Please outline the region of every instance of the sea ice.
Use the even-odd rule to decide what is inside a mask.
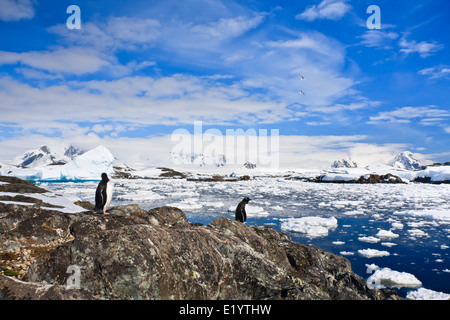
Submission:
[[[350,210],[352,211],[348,211],[344,212],[344,214],[350,216],[359,215],[363,215],[365,214],[364,211],[360,210]]]
[[[409,232],[407,233],[410,233],[411,237],[428,237],[428,234],[422,230],[418,229],[411,229],[407,231]]]
[[[197,210],[202,208],[204,206],[196,201],[198,201],[198,199],[196,198],[187,198],[189,199],[185,199],[180,202],[173,203],[167,205],[172,206],[178,208],[182,210]]]
[[[404,211],[398,211],[394,212],[394,214],[405,215],[417,217],[424,217],[433,219],[437,220],[441,220],[445,222],[450,222],[450,210],[406,210]]]
[[[388,242],[382,242],[381,245],[389,247],[392,247],[397,245],[396,243]]]
[[[138,201],[159,200],[164,199],[164,197],[159,194],[152,191],[146,190],[148,191],[140,191],[137,193],[131,193],[131,192],[123,194],[117,195],[116,198],[117,200]]]
[[[389,268],[384,268],[376,270],[367,280],[368,288],[376,288],[380,289],[385,288],[386,284],[388,286],[400,288],[403,287],[416,288],[421,286],[423,284],[415,276],[409,273],[396,271]]]
[[[281,225],[281,229],[285,231],[289,231],[303,233],[312,238],[326,236],[328,235],[328,231],[337,227],[338,223],[337,219],[334,217],[328,218],[324,218],[320,217],[310,216],[311,217],[294,218],[280,219]]]
[[[450,298],[450,294],[435,291],[428,289],[422,288],[416,289],[418,290],[408,292],[407,296],[406,297],[407,299],[416,300],[449,300]]]
[[[374,249],[360,249],[362,250],[358,250],[358,252],[360,255],[365,257],[368,258],[379,257],[388,256],[391,254],[387,251],[382,251]]]
[[[380,239],[372,236],[367,237],[365,236],[363,237],[358,237],[358,240],[364,242],[373,243],[377,243],[381,240]]]
[[[396,234],[389,230],[380,230],[376,235],[377,237],[384,238],[398,238],[399,236],[400,235]]]

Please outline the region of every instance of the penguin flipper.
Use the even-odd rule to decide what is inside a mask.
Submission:
[[[105,206],[107,201],[107,188],[103,188],[102,193],[101,191],[102,197],[102,208],[103,210]]]
[[[104,202],[104,186],[100,183],[97,188],[96,192],[95,201],[95,207],[97,211],[103,210]]]

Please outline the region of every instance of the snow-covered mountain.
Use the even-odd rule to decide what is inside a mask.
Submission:
[[[63,165],[42,165],[31,168],[24,168],[10,167],[0,170],[0,174],[15,176],[24,179],[35,181],[69,181],[92,180],[100,180],[103,172],[107,173],[111,177],[114,173],[113,165],[115,158],[109,150],[103,146],[99,146],[73,158],[74,159]]]
[[[350,157],[346,157],[346,158],[334,161],[330,166],[331,169],[340,168],[356,168],[358,167],[357,163],[353,161]]]
[[[222,167],[226,165],[226,159],[225,155],[219,155],[213,156],[205,155],[202,153],[194,153],[188,154],[171,152],[170,157],[174,164],[179,165],[197,165],[201,167],[205,166],[209,166],[214,165],[212,166]]]
[[[77,156],[83,154],[83,151],[71,145],[69,146],[58,146],[52,147],[53,151],[49,146],[44,145],[37,149],[28,151],[17,157],[13,160],[12,164],[21,167],[33,168],[34,167],[51,165],[58,164],[65,164],[71,161]]]
[[[414,157],[414,155],[410,152],[408,150],[397,155],[389,164],[396,168],[410,170],[421,170],[422,168],[422,163]]]

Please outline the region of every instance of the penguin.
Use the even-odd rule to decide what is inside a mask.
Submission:
[[[247,217],[245,209],[245,205],[251,200],[249,197],[245,197],[238,205],[235,212],[235,219],[238,221],[242,222],[242,223],[246,221]]]
[[[110,215],[106,211],[110,204],[112,196],[112,186],[110,181],[106,173],[102,173],[101,178],[102,176],[102,180],[100,181],[96,190],[95,203],[96,203],[95,207],[97,211],[101,211],[106,215]]]

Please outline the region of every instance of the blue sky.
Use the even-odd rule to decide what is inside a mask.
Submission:
[[[166,162],[171,149],[170,136],[174,130],[183,128],[193,132],[193,121],[202,121],[204,129],[217,129],[225,134],[225,129],[279,129],[281,163],[287,166],[324,166],[347,155],[363,165],[388,161],[400,151],[410,150],[423,160],[450,161],[450,109],[449,104],[450,60],[450,5],[447,0],[410,1],[354,0],[236,1],[199,0],[193,1],[86,1],[0,0],[0,162],[43,144],[71,143],[86,149],[103,143],[118,157],[131,164],[150,165]],[[74,3],[81,9],[81,29],[68,29],[66,23],[70,15],[65,10]],[[366,12],[369,5],[378,5],[381,11],[381,29],[368,29],[366,22],[370,15]]]

